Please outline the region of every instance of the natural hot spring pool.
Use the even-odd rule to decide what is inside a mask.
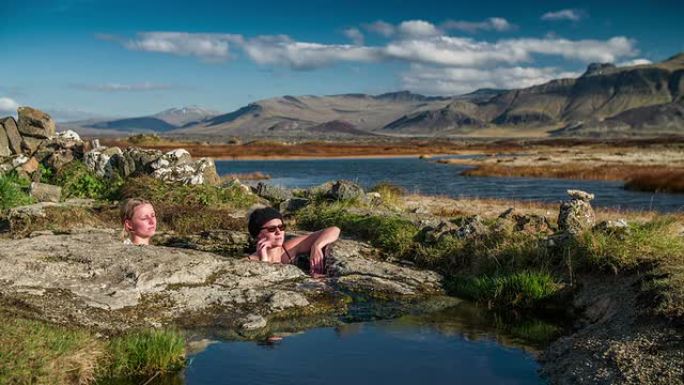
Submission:
[[[534,356],[549,340],[560,332],[560,327],[537,320],[508,320],[504,317],[486,312],[464,301],[456,306],[435,313],[404,316],[388,320],[350,323],[331,327],[316,328],[293,334],[283,334],[283,339],[275,343],[219,340],[208,345],[201,351],[190,356],[188,366],[182,373],[153,380],[149,385],[290,384],[325,384],[329,385],[370,384],[462,384],[544,384],[538,373],[539,366]],[[138,379],[135,384],[146,382]]]

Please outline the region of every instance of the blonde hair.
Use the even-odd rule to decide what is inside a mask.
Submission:
[[[126,220],[130,220],[134,217],[135,209],[139,206],[147,204],[153,205],[148,201],[141,198],[129,198],[123,202],[120,206],[120,216],[123,227],[121,235],[121,239],[123,240],[129,237],[129,233],[126,228],[125,223]]]

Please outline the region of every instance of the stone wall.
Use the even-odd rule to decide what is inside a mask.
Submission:
[[[82,141],[78,134],[72,131],[57,132],[55,122],[48,114],[30,107],[19,107],[18,112],[18,120],[8,116],[0,119],[0,175],[14,170],[22,177],[36,181],[40,179],[39,165],[58,173],[63,167],[73,161],[83,161],[92,172],[101,177],[108,178],[147,175],[169,182],[188,184],[217,184],[219,180],[213,160],[209,158],[192,159],[189,153],[182,148],[164,153],[158,150],[148,150],[134,147],[124,148],[100,146],[96,139],[89,143]]]

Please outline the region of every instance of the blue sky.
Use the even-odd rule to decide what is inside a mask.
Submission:
[[[8,115],[19,105],[29,105],[46,110],[60,121],[97,116],[137,116],[151,114],[173,106],[198,105],[227,113],[254,100],[284,95],[322,95],[357,92],[374,94],[407,89],[429,95],[458,95],[481,87],[516,88],[542,83],[553,78],[579,75],[589,62],[640,63],[659,61],[684,50],[683,1],[575,1],[358,1],[250,1],[246,2],[87,0],[41,1],[0,0],[0,47],[4,48],[0,68],[0,115]]]

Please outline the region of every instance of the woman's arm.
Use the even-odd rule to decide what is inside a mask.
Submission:
[[[294,238],[286,242],[284,246],[290,253],[293,258],[298,254],[308,252],[310,256],[311,271],[312,275],[319,274],[324,274],[323,248],[329,244],[335,242],[338,238],[340,234],[340,228],[333,226],[310,234]]]

